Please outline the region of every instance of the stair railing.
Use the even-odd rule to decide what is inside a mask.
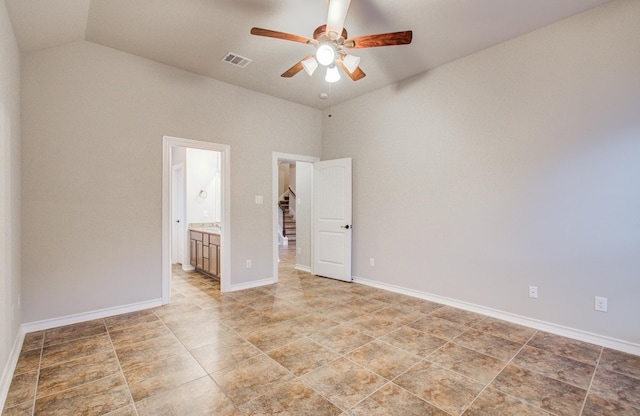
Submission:
[[[296,199],[296,195],[292,188],[290,186],[288,190],[289,192],[289,206],[288,208],[291,214],[294,219],[296,218],[296,203],[297,203]]]
[[[278,208],[279,208],[278,217],[278,232],[279,244],[284,246],[288,246],[288,239],[286,236],[286,230],[284,227],[284,209],[279,203]]]

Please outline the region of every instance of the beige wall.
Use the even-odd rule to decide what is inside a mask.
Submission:
[[[272,277],[271,176],[272,151],[320,155],[321,115],[319,111],[239,88],[87,42],[78,42],[25,55],[22,70],[23,102],[23,237],[27,250],[23,265],[24,322],[30,322],[161,298],[161,208],[163,135],[231,145],[231,284],[238,284]],[[264,195],[264,205],[254,204],[255,195]],[[245,269],[245,259],[252,259],[253,268]]]
[[[354,276],[419,291],[639,344],[640,284],[640,84],[640,0],[625,0],[612,3],[327,110],[323,119],[323,159],[352,157],[354,166]],[[609,313],[594,312],[594,295],[609,298]],[[527,296],[528,285],[539,286],[540,299],[534,300]],[[368,267],[370,257],[375,258],[375,267]]]
[[[4,1],[0,3],[0,352],[0,383],[9,381],[13,368],[8,368],[12,347],[18,335],[21,313],[18,305],[21,284],[20,271],[20,88],[20,56]],[[0,385],[0,409],[4,399],[3,388],[8,386]]]

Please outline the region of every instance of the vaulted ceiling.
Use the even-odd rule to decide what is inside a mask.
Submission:
[[[610,1],[600,0],[352,0],[345,25],[350,37],[407,30],[413,30],[412,45],[362,49],[353,52],[361,57],[360,66],[368,76],[355,83],[345,75],[338,83],[328,84],[320,71],[310,77],[303,71],[292,78],[283,78],[279,75],[315,50],[311,45],[249,35],[253,26],[311,37],[315,28],[326,23],[328,0],[5,0],[20,49],[29,52],[82,40],[99,44],[252,90],[316,108],[324,108],[397,82]],[[239,68],[225,63],[221,60],[229,51],[253,60],[246,68]],[[327,99],[320,99],[321,92],[329,95]]]

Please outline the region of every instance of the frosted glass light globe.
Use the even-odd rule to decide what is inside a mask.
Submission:
[[[329,65],[334,62],[335,58],[335,52],[334,48],[327,44],[323,44],[318,47],[316,54],[316,59],[320,64],[325,66]]]

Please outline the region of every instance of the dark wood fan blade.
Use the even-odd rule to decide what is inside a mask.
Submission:
[[[387,46],[410,44],[412,40],[412,31],[405,31],[401,32],[398,32],[363,36],[355,38],[349,39],[345,42],[345,47],[354,49]]]
[[[336,61],[338,64],[343,70],[353,81],[357,81],[365,77],[366,75],[358,66],[356,69],[353,73],[350,73],[347,67],[346,67],[341,59],[337,59]]]
[[[281,77],[290,78],[294,76],[298,73],[304,69],[302,62],[308,59],[314,55],[312,54],[313,55],[309,55],[298,62],[282,74]]]
[[[311,43],[316,42],[315,40],[305,37],[288,33],[259,28],[255,27],[251,29],[251,34],[254,35],[274,38],[291,41],[302,43]]]

